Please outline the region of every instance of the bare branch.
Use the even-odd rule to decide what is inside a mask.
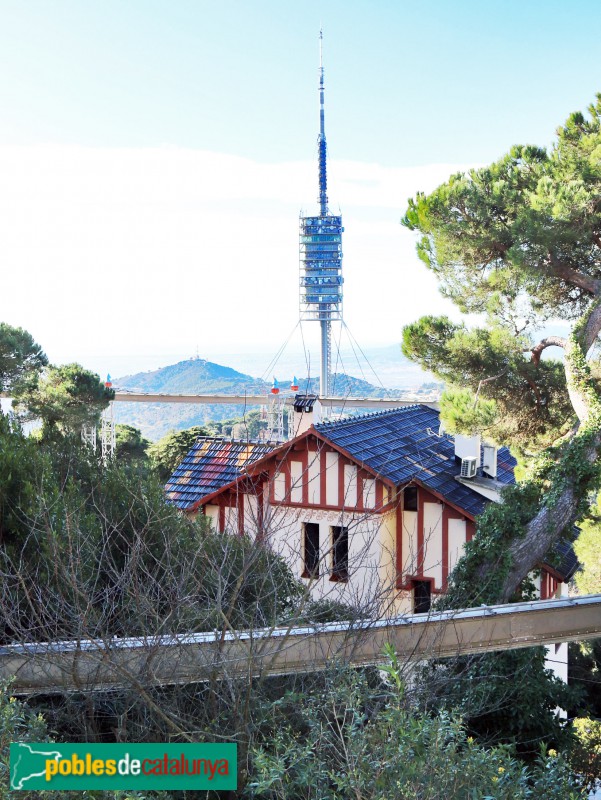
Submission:
[[[478,387],[475,394],[475,402],[479,395],[482,386],[490,382],[497,380],[502,377],[508,372],[509,368],[508,367],[497,375],[486,378],[479,381]]]
[[[531,362],[535,364],[539,363],[543,350],[551,346],[557,346],[562,348],[566,348],[566,339],[558,336],[550,336],[541,340],[536,346],[532,348],[531,353],[532,353]]]

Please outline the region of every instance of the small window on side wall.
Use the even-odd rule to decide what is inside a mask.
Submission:
[[[302,577],[309,578],[315,578],[319,576],[320,549],[319,542],[319,524],[315,523],[303,523],[302,536],[303,570]]]
[[[425,613],[429,612],[431,605],[431,581],[426,581],[414,580],[412,582],[414,605],[413,609],[415,614]]]
[[[416,486],[409,486],[404,489],[403,496],[403,507],[405,511],[418,511],[418,491]]]
[[[331,580],[340,581],[348,581],[348,528],[334,525],[331,529],[332,539],[332,565]]]

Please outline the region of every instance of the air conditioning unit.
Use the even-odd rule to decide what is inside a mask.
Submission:
[[[464,478],[472,478],[476,476],[477,468],[478,464],[477,463],[478,459],[474,458],[463,458],[461,461],[461,470],[460,475]]]

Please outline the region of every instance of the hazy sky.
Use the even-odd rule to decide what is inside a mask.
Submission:
[[[428,2],[328,0],[293,3],[271,0],[84,0],[0,0],[0,242],[2,265],[0,319],[29,329],[55,362],[75,361],[114,375],[176,361],[196,353],[218,361],[222,353],[239,354],[239,368],[247,352],[275,353],[293,329],[298,318],[298,214],[316,210],[316,173],[318,30],[323,24],[326,79],[326,129],[330,159],[330,207],[342,210],[344,222],[345,321],[363,347],[398,342],[402,325],[423,314],[447,309],[414,253],[414,237],[398,225],[409,195],[430,190],[455,170],[493,161],[517,141],[549,145],[556,127],[572,110],[585,109],[601,86],[598,34],[601,23],[601,2],[537,0]],[[304,325],[305,339],[314,346],[317,326]]]

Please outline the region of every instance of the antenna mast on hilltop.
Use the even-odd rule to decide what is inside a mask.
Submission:
[[[324,37],[320,29],[319,40],[320,57],[319,74],[320,129],[318,140],[319,216],[300,217],[300,320],[319,320],[321,331],[320,396],[328,396],[330,392],[331,362],[331,322],[342,320],[342,231],[342,217],[329,214],[327,194],[327,152],[325,130],[324,76],[322,43]]]

